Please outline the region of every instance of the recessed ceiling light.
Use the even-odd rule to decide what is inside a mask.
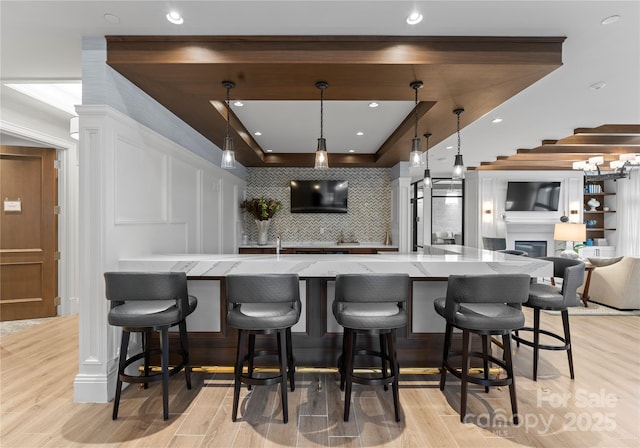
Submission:
[[[356,151],[353,149],[349,149],[348,151],[349,153],[353,153]]]
[[[167,20],[172,23],[175,24],[182,24],[184,21],[183,17],[176,11],[170,11],[166,16]]]
[[[415,25],[419,23],[423,20],[423,15],[419,13],[421,12],[415,11],[413,11],[406,19],[407,24],[411,25]]]
[[[242,107],[244,105],[242,101],[237,100],[237,101],[234,102],[233,105],[238,107]]]
[[[453,146],[447,146],[446,149],[453,149]]]
[[[591,85],[590,86],[591,89],[595,90],[599,90],[607,86],[606,82],[602,81],[599,82],[597,82]]]
[[[369,105],[370,108],[377,108],[379,105],[379,103],[375,102],[370,102]]]
[[[274,151],[272,149],[268,149],[267,148],[266,152],[270,153]]]
[[[359,131],[355,134],[358,136],[361,136],[365,134],[361,131]]]
[[[619,21],[620,17],[619,15],[612,15],[602,20],[601,23],[603,25],[607,25],[615,23],[618,21]]]
[[[500,123],[504,120],[503,119],[498,117],[494,119],[493,118],[492,123]]]
[[[109,23],[116,24],[120,22],[120,18],[117,16],[113,14],[109,13],[105,13],[103,16],[104,20]]]
[[[255,134],[253,135],[257,136],[261,136],[263,134],[259,131],[257,131],[253,133]]]

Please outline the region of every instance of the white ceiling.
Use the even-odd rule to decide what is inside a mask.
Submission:
[[[410,1],[196,1],[56,1],[0,0],[0,74],[3,82],[18,80],[65,80],[81,78],[81,36],[126,35],[356,35],[566,36],[563,51],[563,66],[480,119],[464,127],[462,134],[462,150],[467,166],[494,160],[496,156],[513,154],[517,148],[538,146],[542,139],[557,139],[571,134],[576,127],[593,127],[604,124],[640,123],[640,0],[616,1]],[[314,150],[319,133],[318,103],[293,102],[279,105],[281,114],[273,114],[273,105],[253,103],[234,109],[251,132],[261,130],[265,141],[257,140],[266,148],[287,148],[291,151]],[[330,150],[343,152],[369,139],[362,147],[364,152],[382,139],[385,129],[393,129],[411,107],[411,103],[399,103],[387,114],[382,106],[373,113],[364,103],[339,106],[325,102],[325,135]],[[453,158],[455,139],[454,135],[429,151],[431,169],[437,174],[448,174]],[[405,18],[415,5],[426,18],[416,26],[406,25]],[[186,19],[183,25],[173,25],[164,18],[171,5]],[[622,18],[612,25],[601,25],[602,19],[615,14]],[[354,138],[354,129],[366,126],[370,129],[360,140]],[[103,16],[107,13],[119,16],[119,23],[109,23]],[[595,91],[590,85],[604,80],[606,87]],[[491,119],[500,116],[503,123],[493,124]],[[295,139],[290,129],[296,129]]]

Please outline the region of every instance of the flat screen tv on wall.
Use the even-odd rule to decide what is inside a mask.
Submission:
[[[507,194],[505,207],[505,211],[557,211],[559,202],[561,182],[557,181],[547,182],[519,181],[509,181],[507,187]]]
[[[291,206],[290,208],[292,213],[347,213],[348,181],[328,180],[292,180],[290,184],[291,200]]]

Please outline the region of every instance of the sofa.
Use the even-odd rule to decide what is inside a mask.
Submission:
[[[640,309],[640,257],[623,256],[619,260],[611,259],[602,259],[592,258],[588,259],[595,267],[592,273],[588,292],[590,301],[596,302],[601,304],[623,310],[632,309]],[[584,285],[578,289],[578,293],[582,293]]]

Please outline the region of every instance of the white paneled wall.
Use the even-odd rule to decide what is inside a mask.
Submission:
[[[108,305],[104,295],[103,272],[118,269],[119,259],[159,253],[234,253],[239,239],[239,192],[244,191],[244,181],[109,106],[78,106],[80,118],[80,279],[81,301],[80,305],[79,370],[75,384],[75,400],[81,402],[103,402],[113,398],[119,331],[107,324]]]

